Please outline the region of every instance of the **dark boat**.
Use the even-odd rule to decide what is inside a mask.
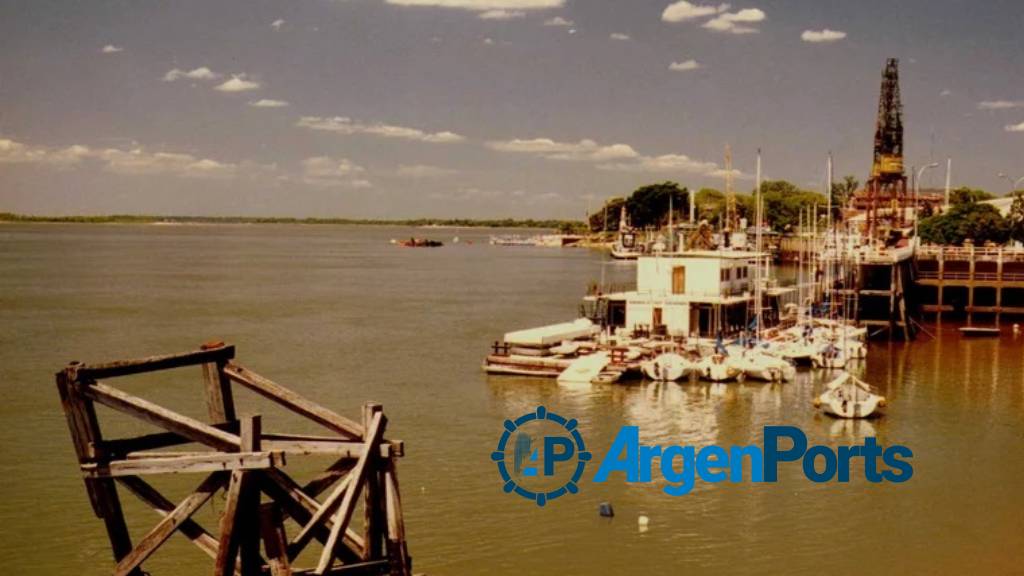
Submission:
[[[434,240],[421,238],[410,238],[407,240],[403,240],[398,242],[399,245],[405,247],[439,247],[443,246],[443,242]]]

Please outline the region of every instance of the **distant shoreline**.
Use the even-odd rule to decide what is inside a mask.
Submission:
[[[395,219],[315,218],[268,217],[218,216],[177,216],[131,215],[126,214],[89,216],[52,216],[26,215],[0,212],[0,223],[71,223],[94,224],[155,224],[159,225],[190,224],[284,224],[331,225],[398,226],[440,228],[529,228],[554,229],[581,224],[570,220],[499,219],[457,219],[435,218]]]

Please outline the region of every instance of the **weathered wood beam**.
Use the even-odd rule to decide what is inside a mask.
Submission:
[[[271,576],[292,576],[292,571],[287,553],[287,540],[284,525],[284,519],[278,504],[266,504],[261,507],[260,514],[260,531],[266,553]]]
[[[368,576],[373,575],[387,574],[389,569],[389,565],[387,560],[377,560],[375,561],[363,562],[348,564],[331,568],[325,571],[320,571],[317,569],[308,569],[293,571],[293,576],[309,576],[313,575],[324,576],[349,576],[364,575]]]
[[[225,451],[239,451],[239,437],[189,417],[185,416],[143,399],[98,382],[90,382],[77,385],[83,395],[99,403],[189,438],[194,441]]]
[[[363,491],[364,509],[363,538],[366,543],[364,551],[363,560],[368,561],[382,558],[384,554],[382,532],[381,480],[380,467],[381,458],[378,454],[370,453],[366,464],[369,469],[365,476],[365,487]],[[369,430],[374,416],[382,412],[383,408],[379,403],[368,402],[363,405],[362,419],[364,429]]]
[[[317,511],[321,508],[321,504],[306,492],[288,476],[279,470],[271,469],[263,474],[264,482],[262,487],[264,491],[282,506],[284,512],[294,519],[301,526],[307,526]],[[344,561],[358,561],[362,556],[365,544],[361,536],[348,528],[344,540],[348,550],[343,552],[348,555]],[[323,543],[327,540],[332,523],[329,517],[320,525],[313,528],[311,536]],[[298,555],[305,544],[300,547],[289,544],[289,557],[294,560]],[[342,484],[346,484],[348,480],[342,480]]]
[[[105,478],[121,476],[134,476],[156,474],[196,473],[239,470],[255,470],[280,467],[286,463],[283,452],[265,452],[242,452],[224,453],[218,452],[176,455],[165,457],[140,457],[103,463],[91,463],[80,466],[84,476],[91,478]]]
[[[364,444],[360,442],[343,441],[339,439],[331,440],[281,440],[270,438],[265,438],[263,445],[269,450],[280,451],[290,454],[299,455],[326,454],[355,460],[360,457],[364,449]],[[383,442],[378,449],[379,457],[388,458],[392,455],[392,445]]]
[[[117,459],[129,453],[153,450],[193,443],[194,440],[173,432],[158,432],[133,437],[117,439],[106,439],[94,443],[94,448],[96,453],[107,459]],[[235,435],[239,434],[239,422],[235,420],[230,422],[211,424],[215,428]]]
[[[334,515],[329,539],[325,544],[317,568],[317,572],[322,574],[330,568],[336,554],[341,538],[348,526],[354,511],[356,501],[366,481],[369,465],[377,446],[381,441],[386,423],[386,419],[382,412],[376,412],[367,431],[365,439],[366,448],[350,475],[351,480]],[[324,508],[328,507],[325,501]]]
[[[350,472],[358,461],[345,457],[338,460],[327,469],[310,480],[302,487],[302,491],[313,496],[317,496],[332,486],[337,480]]]
[[[233,572],[240,552],[241,560],[241,571],[244,576],[259,574],[261,563],[258,559],[258,526],[254,525],[256,510],[259,504],[259,492],[258,479],[253,472],[245,470],[234,470],[231,474],[225,505],[220,521],[220,543],[214,569],[214,576],[227,576]],[[258,416],[243,419],[240,436],[240,446],[244,449],[258,449],[260,441],[260,420]]]
[[[174,354],[153,356],[147,358],[92,364],[79,365],[77,369],[79,378],[83,380],[92,380],[130,375],[168,369],[221,361],[226,362],[235,356],[235,346],[224,346],[213,349]]]
[[[102,439],[97,417],[93,403],[87,396],[83,395],[77,383],[80,363],[72,363],[63,371],[56,375],[57,385],[75,448],[80,464],[90,462],[95,459],[94,443]],[[115,484],[110,479],[85,479],[86,490],[95,514],[103,520],[112,549],[114,560],[119,561],[129,554],[133,547]],[[141,570],[131,570],[131,576],[141,576]]]
[[[387,555],[390,562],[390,576],[409,576],[411,572],[411,561],[408,555],[400,494],[397,477],[395,459],[390,459],[386,464],[384,474],[385,504],[387,520]]]
[[[362,439],[364,430],[359,424],[311,401],[291,390],[240,366],[229,362],[223,372],[232,380],[267,398],[336,432],[351,439]]]
[[[224,474],[215,473],[210,475],[199,485],[195,491],[184,499],[181,503],[162,518],[134,548],[129,554],[120,560],[114,570],[114,576],[126,576],[131,573],[147,559],[179,528],[184,521],[190,519],[193,514],[210,499],[213,495],[225,482]]]
[[[117,481],[154,510],[159,515],[165,517],[175,509],[175,505],[142,479],[135,476],[118,477]],[[219,545],[215,537],[193,520],[187,519],[180,523],[178,530],[192,541],[195,545],[212,558],[216,558]],[[222,482],[226,481],[227,473],[222,473],[225,477]]]
[[[224,358],[219,358],[214,362],[203,363],[202,369],[205,397],[211,422],[215,423],[228,422],[236,419],[235,410],[230,381],[223,371],[228,359]],[[201,350],[207,351],[219,349],[225,347],[224,342],[208,342],[201,346]]]
[[[245,472],[250,478],[249,485],[240,496],[240,508],[237,521],[242,523],[239,531],[240,561],[243,576],[261,576],[265,564],[260,554],[260,534],[259,517],[260,493],[257,472]],[[262,449],[262,420],[259,415],[255,415],[241,420],[240,441],[242,450],[249,451],[258,451]]]

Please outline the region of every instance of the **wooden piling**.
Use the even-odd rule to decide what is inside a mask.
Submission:
[[[235,348],[216,341],[192,352],[97,364],[72,363],[56,374],[57,388],[89,499],[96,515],[104,521],[114,558],[113,575],[142,576],[144,563],[176,532],[180,532],[213,560],[215,576],[289,576],[301,574],[410,574],[411,564],[406,547],[394,462],[405,453],[402,442],[384,438],[387,420],[379,403],[364,404],[361,422],[350,420],[233,362]],[[209,422],[191,418],[99,381],[191,366],[201,367],[203,399]],[[261,415],[236,416],[232,384],[238,384],[331,431],[327,436],[266,432]],[[94,403],[160,427],[160,432],[125,438],[103,439]],[[115,485],[119,484],[159,515],[159,521],[133,546]],[[205,473],[196,489],[176,505],[142,479],[142,475]],[[303,485],[284,472],[289,459],[312,454],[329,454],[337,458],[331,466]],[[193,517],[221,489],[227,492],[215,536]],[[325,545],[314,569],[294,568],[305,547],[313,538]],[[365,507],[361,533],[349,526],[358,501]],[[289,517],[302,526],[290,544],[284,526]],[[321,501],[317,498],[328,489],[332,492]],[[191,444],[197,448],[175,448]]]

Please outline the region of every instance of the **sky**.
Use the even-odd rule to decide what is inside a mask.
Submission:
[[[725,186],[724,146],[731,145],[735,189],[751,190],[757,149],[762,149],[764,175],[822,191],[826,154],[833,152],[837,177],[851,173],[863,182],[869,172],[881,71],[887,57],[899,58],[904,111],[906,165],[943,164],[926,172],[921,185],[942,187],[947,156],[952,158],[952,183],[1004,193],[1011,185],[997,173],[1024,178],[1024,7],[1019,0],[962,1],[954,0],[761,0],[729,4],[658,0],[184,0],[98,1],[0,0],[0,211],[46,215],[134,213],[143,214],[390,218],[445,217],[578,218],[610,197],[623,196],[642,184],[670,180],[695,188]]]

